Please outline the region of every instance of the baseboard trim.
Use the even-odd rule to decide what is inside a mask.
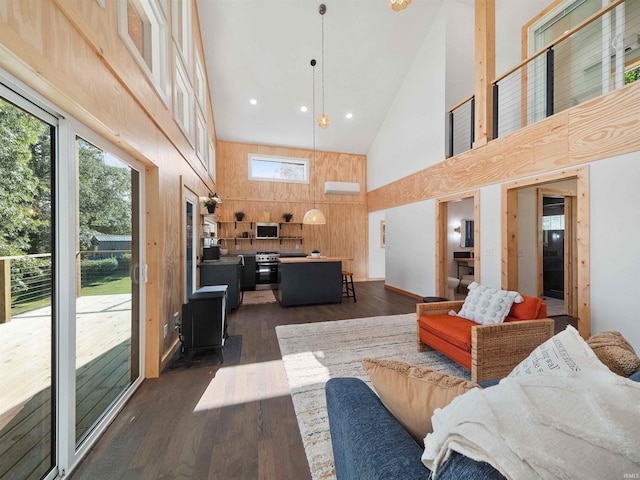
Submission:
[[[385,283],[384,288],[409,297],[422,301],[423,297],[419,295],[409,292],[386,284]]]

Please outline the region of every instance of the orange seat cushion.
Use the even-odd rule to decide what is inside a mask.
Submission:
[[[471,353],[471,328],[478,324],[460,317],[447,315],[428,315],[419,317],[419,323],[421,328],[433,334],[463,350]]]
[[[525,320],[536,319],[538,317],[542,303],[542,299],[525,295],[522,295],[524,301],[518,304],[514,303],[507,317],[511,317],[513,318],[505,321],[514,320]]]

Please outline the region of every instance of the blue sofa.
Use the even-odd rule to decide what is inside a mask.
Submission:
[[[332,442],[337,480],[405,480],[428,479],[430,472],[423,464],[421,460],[423,449],[395,419],[367,384],[356,378],[332,378],[327,383],[325,388],[329,423]],[[502,475],[489,464],[472,460],[455,452],[440,469],[438,478],[443,480],[456,479],[505,479]],[[494,385],[497,381],[479,383],[485,388]],[[630,379],[640,382],[640,372],[636,372]]]

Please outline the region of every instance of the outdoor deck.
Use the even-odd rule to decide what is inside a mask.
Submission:
[[[39,478],[50,466],[51,413],[50,409],[52,372],[51,367],[51,306],[14,316],[11,322],[0,324],[0,479],[21,478]],[[131,294],[80,297],[77,302],[76,347],[76,379],[77,401],[76,438],[80,438],[130,381]]]

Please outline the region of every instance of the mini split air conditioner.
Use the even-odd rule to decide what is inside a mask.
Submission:
[[[325,182],[324,189],[324,193],[327,194],[358,195],[360,191],[360,187],[359,183],[345,182]]]

